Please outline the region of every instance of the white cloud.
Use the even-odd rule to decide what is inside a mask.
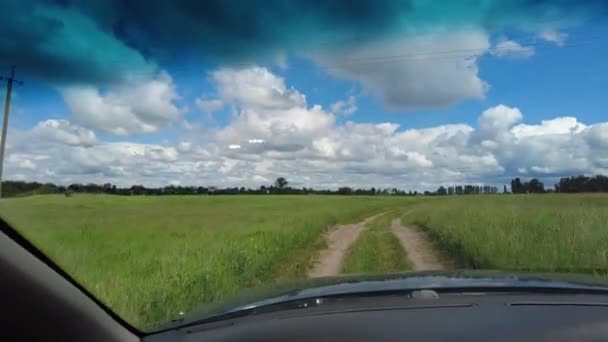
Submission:
[[[469,99],[483,99],[488,86],[478,75],[477,56],[487,51],[489,47],[488,37],[485,33],[474,31],[441,34],[422,35],[360,45],[356,48],[338,49],[329,53],[320,53],[312,57],[318,62],[327,68],[329,73],[335,76],[356,81],[363,85],[365,89],[379,96],[387,107],[395,109],[412,109],[430,107],[445,107]],[[450,54],[442,53],[446,51],[456,51]]]
[[[156,132],[180,118],[182,111],[175,103],[179,98],[171,77],[166,73],[162,73],[153,79],[133,81],[115,86],[104,92],[94,86],[74,86],[62,88],[61,92],[65,101],[72,113],[72,121],[93,130],[109,134],[123,136],[134,134],[151,133]]]
[[[155,186],[173,183],[212,186],[257,186],[268,183],[280,176],[287,177],[292,185],[320,188],[348,185],[360,187],[395,187],[407,189],[433,189],[439,186],[463,182],[501,184],[507,183],[509,178],[519,175],[549,179],[581,173],[608,173],[608,123],[584,124],[574,117],[559,117],[536,123],[525,123],[523,114],[518,108],[500,104],[481,112],[476,125],[452,124],[425,128],[405,129],[394,123],[336,122],[333,114],[316,105],[307,103],[304,95],[286,85],[284,80],[263,68],[235,70],[225,69],[217,71],[216,89],[222,100],[234,109],[234,115],[228,125],[215,131],[202,142],[193,139],[177,143],[145,144],[126,141],[108,142],[92,140],[88,130],[66,121],[43,121],[29,131],[12,133],[7,153],[6,174],[8,179],[20,178],[66,184],[73,182],[110,182],[121,185],[141,184]],[[49,145],[49,136],[57,142]]]
[[[88,129],[72,124],[66,120],[58,120],[50,119],[38,123],[32,130],[32,134],[35,138],[52,142],[58,142],[70,145],[81,146],[89,146],[94,145],[97,141],[95,133]]]
[[[191,142],[183,141],[178,144],[177,149],[179,152],[186,153],[191,151],[193,147],[193,145]]]
[[[215,71],[211,75],[212,80],[215,84],[218,90],[220,97],[227,101],[255,110],[279,110],[290,109],[294,107],[302,107],[306,105],[306,97],[294,89],[286,87],[283,79],[273,74],[265,68],[259,67],[250,67],[252,68],[234,69],[226,68]]]
[[[523,115],[519,109],[515,107],[512,108],[504,105],[498,105],[484,111],[478,119],[478,129],[475,134],[475,138],[481,143],[481,145],[490,148],[499,148],[501,143],[512,139],[510,128],[523,119]]]
[[[512,40],[506,40],[498,43],[496,45],[491,51],[490,49],[490,54],[497,57],[514,58],[518,58],[523,59],[531,57],[535,54],[535,49],[531,46],[524,46]]]
[[[566,40],[568,36],[568,34],[567,33],[563,33],[553,30],[545,30],[547,31],[543,31],[538,35],[544,40],[555,44],[558,46],[564,46]]]
[[[231,148],[232,150],[269,149],[273,148],[291,150],[298,149],[309,144],[314,137],[324,134],[332,125],[335,117],[320,106],[316,105],[308,107],[305,96],[293,88],[288,88],[283,79],[273,74],[265,68],[254,67],[243,69],[222,69],[211,74],[221,98],[235,108],[235,114],[230,125],[220,130],[217,134],[219,141],[225,144],[238,145],[244,148]],[[263,140],[265,144],[245,145],[249,140]]]
[[[330,106],[331,111],[336,114],[340,114],[347,115],[353,114],[358,108],[356,102],[356,97],[351,95],[345,100],[340,100],[334,103]]]
[[[536,136],[547,135],[579,134],[587,127],[586,125],[581,123],[574,117],[561,117],[553,119],[541,121],[541,125],[530,125],[522,124],[515,126],[511,129],[516,138],[532,137]]]
[[[34,159],[31,155],[16,153],[18,154],[13,154],[8,156],[7,163],[14,165],[16,169],[20,172],[24,172],[24,170],[36,170],[36,165],[33,159]]]
[[[608,151],[608,122],[604,123],[600,123],[590,126],[586,128],[584,133],[587,143],[591,146],[595,148],[601,148],[605,150],[603,151]]]

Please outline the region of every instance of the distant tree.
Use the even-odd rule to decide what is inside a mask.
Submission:
[[[440,195],[447,195],[448,191],[447,193],[446,187],[445,189],[443,186],[440,186],[437,191],[437,194]]]
[[[348,187],[340,187],[337,192],[341,195],[351,195],[353,191],[352,188]]]
[[[278,177],[274,184],[276,188],[283,189],[289,184],[288,182],[284,177]]]
[[[131,185],[130,191],[132,195],[141,195],[145,193],[145,187],[141,185],[133,185],[132,187]]]
[[[545,193],[544,184],[537,179],[533,177],[527,184],[527,191],[530,193]]]
[[[511,181],[511,192],[514,193],[525,193],[525,191],[524,187],[521,182],[520,178],[516,178]]]
[[[565,178],[560,179],[559,183],[555,185],[555,191],[563,193],[588,192],[608,192],[608,176],[598,175],[592,177],[588,177],[583,175],[573,177]]]
[[[505,184],[503,187],[503,193],[506,194],[508,193],[507,188],[507,187]]]

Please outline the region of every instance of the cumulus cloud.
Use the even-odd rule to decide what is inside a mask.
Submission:
[[[524,114],[517,108],[502,104],[486,109],[480,114],[476,125],[452,124],[424,128],[408,129],[391,122],[374,123],[347,121],[339,124],[332,114],[316,104],[308,104],[304,95],[264,68],[255,67],[244,69],[221,69],[212,74],[218,97],[234,109],[234,115],[226,126],[218,129],[203,142],[184,141],[174,144],[144,144],[125,141],[105,142],[92,139],[91,131],[70,122],[43,121],[29,131],[12,133],[7,152],[6,174],[8,179],[18,178],[67,184],[73,182],[110,182],[122,185],[141,184],[155,186],[176,183],[198,185],[257,187],[281,176],[287,177],[293,186],[334,187],[345,185],[361,187],[395,187],[409,189],[435,189],[440,185],[469,182],[501,185],[514,176],[540,177],[549,184],[558,177],[581,173],[608,173],[608,123],[584,124],[574,117],[558,117],[535,123],[526,123]]]
[[[295,186],[336,187],[343,185],[386,187],[396,187],[408,189],[434,189],[440,185],[468,182],[503,184],[511,177],[522,175],[552,180],[562,176],[583,173],[608,173],[608,123],[586,125],[571,117],[562,117],[544,121],[538,124],[523,124],[521,112],[514,108],[500,105],[487,110],[481,114],[476,127],[465,124],[452,124],[419,129],[402,129],[395,123],[364,123],[348,122],[342,125],[331,125],[323,134],[315,135],[296,149],[278,146],[276,142],[253,140],[237,144],[242,148],[232,150],[218,141],[202,145],[189,142],[181,142],[175,146],[124,142],[99,142],[87,147],[62,143],[49,145],[46,141],[32,141],[32,137],[39,137],[25,132],[12,136],[13,143],[7,151],[6,174],[8,179],[24,179],[55,182],[66,184],[73,182],[110,182],[123,185],[140,184],[159,186],[177,181],[182,184],[226,186],[258,186],[269,183],[280,176],[287,177]],[[28,139],[28,145],[18,139]]]
[[[319,53],[313,57],[317,62],[326,67],[329,73],[335,76],[359,82],[367,90],[377,95],[387,107],[395,109],[412,109],[430,107],[445,107],[467,99],[483,99],[488,85],[479,78],[476,60],[478,55],[482,54],[489,49],[488,36],[481,31],[461,31],[442,34],[430,34],[390,39],[372,43],[362,44],[354,48],[347,48],[330,52]],[[452,54],[440,54],[446,51],[466,51]]]
[[[137,80],[117,85],[105,91],[93,86],[74,86],[64,87],[60,89],[65,102],[72,112],[72,118],[74,122],[93,130],[109,134],[123,136],[132,134],[153,133],[179,119],[183,111],[174,103],[179,97],[172,79],[168,74],[163,72],[154,78]]]
[[[322,134],[331,127],[334,121],[333,114],[326,112],[320,105],[308,106],[304,95],[295,89],[287,87],[283,79],[275,75],[265,68],[258,67],[241,69],[223,69],[213,72],[212,77],[220,97],[235,108],[235,114],[230,125],[220,130],[217,135],[219,141],[227,145],[256,145],[249,147],[256,150],[269,149],[296,150],[310,143],[313,138]],[[263,140],[265,144],[250,144],[249,140]],[[236,151],[241,148],[231,148]]]
[[[518,58],[523,59],[531,57],[535,54],[535,49],[531,46],[524,46],[512,40],[505,40],[496,44],[496,46],[489,53],[497,57],[506,58]]]
[[[340,100],[334,103],[330,106],[331,111],[336,114],[340,114],[347,115],[353,114],[358,108],[356,102],[356,97],[351,95],[345,100]]]
[[[58,142],[69,145],[80,146],[91,146],[96,144],[97,140],[95,133],[90,130],[73,124],[66,120],[60,120],[50,119],[38,123],[32,130],[31,133],[34,139],[51,142]]]

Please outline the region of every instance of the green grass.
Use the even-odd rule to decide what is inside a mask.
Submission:
[[[392,219],[398,216],[394,213],[389,213],[378,217],[367,224],[367,229],[362,233],[360,237],[347,252],[344,263],[342,273],[389,273],[410,270],[411,266],[408,259],[405,251],[390,229]]]
[[[220,301],[247,288],[257,288],[305,278],[319,249],[326,247],[321,234],[335,223],[357,222],[373,214],[393,209],[395,214],[406,205],[409,211],[402,220],[427,228],[439,248],[464,267],[557,272],[608,274],[608,195],[546,195],[468,196],[417,199],[407,198],[318,196],[198,196],[128,197],[77,194],[72,198],[50,195],[0,200],[0,215],[15,227],[77,280],[120,315],[139,328],[151,329],[203,304]],[[390,214],[377,219],[348,253],[344,272],[383,273],[408,269],[407,259],[397,240],[389,232]]]
[[[545,272],[561,272],[584,273],[606,275],[608,271],[608,196],[597,194],[556,195],[465,196],[437,198],[427,198],[417,202],[402,219],[406,223],[414,224],[427,229],[436,244],[463,268],[477,268]]]
[[[127,197],[77,194],[70,198],[54,195],[0,200],[0,215],[55,261],[78,281],[121,316],[137,327],[147,330],[176,317],[179,312],[189,312],[204,303],[215,302],[235,294],[244,289],[304,278],[318,250],[326,246],[321,234],[328,226],[338,223],[354,222],[370,215],[399,205],[411,200],[373,197],[303,196],[195,196]]]

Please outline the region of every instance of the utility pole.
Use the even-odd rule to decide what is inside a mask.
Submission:
[[[14,77],[15,66],[11,66],[11,73],[10,77],[1,77],[0,75],[0,80],[7,79],[7,88],[5,100],[4,114],[1,139],[0,140],[0,199],[2,196],[2,175],[3,169],[5,148],[7,131],[9,113],[12,88],[13,83],[23,84],[23,81],[15,80]]]

